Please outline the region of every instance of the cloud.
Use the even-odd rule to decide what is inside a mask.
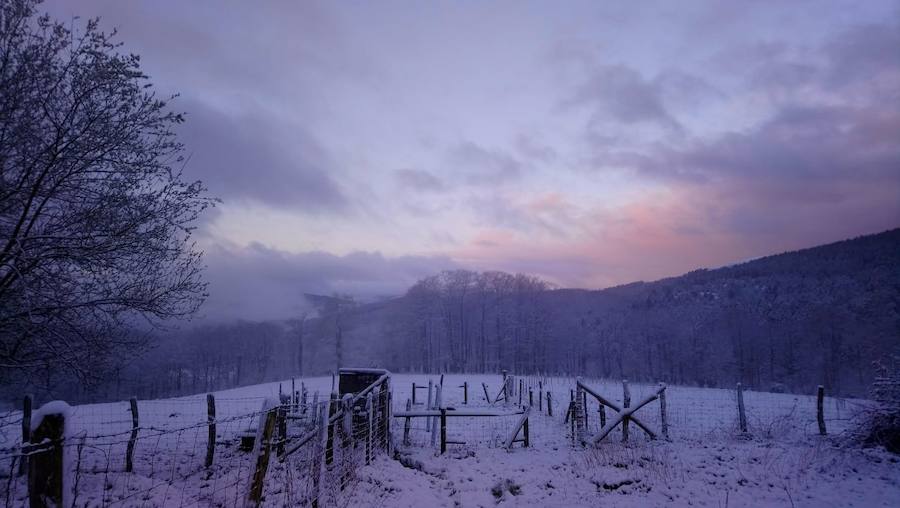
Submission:
[[[186,111],[186,122],[180,128],[180,140],[184,142],[190,158],[187,168],[189,175],[204,181],[214,195],[221,197],[227,203],[234,201],[252,201],[270,206],[306,212],[340,212],[348,207],[347,199],[332,177],[335,167],[328,154],[301,126],[279,123],[277,119],[259,112],[226,113],[199,102],[172,104]]]
[[[565,99],[562,104],[565,109],[585,107],[593,108],[590,123],[594,126],[617,122],[626,124],[649,123],[655,124],[676,132],[682,130],[682,126],[668,111],[663,102],[659,86],[651,81],[647,80],[637,71],[627,66],[619,65],[600,65],[593,68],[586,80],[577,87],[572,95]]]
[[[458,144],[451,148],[448,155],[448,162],[457,170],[464,175],[467,183],[471,185],[494,185],[517,179],[521,176],[521,163],[505,151],[488,149],[476,143],[467,141]]]
[[[206,277],[209,282],[210,297],[200,312],[207,318],[215,320],[246,319],[256,320],[287,319],[309,311],[304,294],[351,294],[365,301],[381,297],[400,295],[418,280],[445,269],[457,268],[458,264],[445,256],[409,256],[387,257],[377,252],[354,252],[341,256],[323,252],[291,253],[254,244],[244,247],[215,244],[205,251],[204,260],[208,266]]]
[[[446,187],[441,179],[426,171],[414,169],[401,169],[394,172],[394,176],[403,187],[416,191],[431,192],[439,192],[444,191]]]
[[[518,153],[523,157],[537,162],[546,163],[551,163],[556,161],[558,157],[557,151],[550,145],[541,143],[534,137],[523,134],[519,134],[516,138],[515,145]]]

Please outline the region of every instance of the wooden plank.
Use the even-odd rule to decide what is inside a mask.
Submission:
[[[606,399],[595,391],[591,389],[588,385],[582,384],[580,385],[585,391],[596,399],[603,406],[609,407],[617,412],[621,412],[623,409],[616,404]],[[637,418],[633,416],[629,420],[634,423],[648,434],[648,435],[653,434],[652,430]],[[606,416],[605,411],[600,414],[602,419],[601,426],[602,428],[605,424]]]
[[[531,408],[528,406],[522,414],[520,418],[514,427],[507,440],[505,447],[509,451],[512,447],[512,445],[516,438],[519,433],[527,423],[530,414]],[[527,431],[525,431],[525,436],[526,446],[527,448]]]
[[[625,408],[609,421],[592,439],[593,444],[596,445],[612,431],[619,423],[623,422],[625,418],[631,418],[632,414],[647,404],[658,398],[658,392],[649,395],[633,407]],[[656,439],[656,434],[649,430],[648,434],[651,439]]]

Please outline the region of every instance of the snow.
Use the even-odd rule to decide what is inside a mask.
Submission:
[[[32,433],[40,426],[46,416],[53,415],[62,415],[67,421],[72,410],[71,406],[66,402],[59,400],[51,401],[43,405],[32,413],[30,429]],[[65,428],[69,428],[67,424]]]
[[[412,418],[409,447],[402,444],[404,418],[393,418],[392,431],[400,461],[384,456],[357,471],[357,481],[341,495],[346,506],[648,506],[900,506],[900,466],[898,457],[880,449],[861,449],[846,445],[854,416],[870,402],[826,397],[825,413],[829,436],[817,436],[815,395],[776,394],[744,390],[750,437],[739,437],[735,391],[670,385],[666,391],[670,440],[650,441],[634,426],[629,444],[623,444],[617,428],[595,448],[573,445],[563,420],[574,378],[546,378],[543,391],[552,393],[553,417],[537,408],[537,377],[517,377],[534,387],[535,405],[529,417],[531,449],[515,443],[509,452],[503,447],[522,416],[518,393],[507,403],[487,404],[480,385],[483,381],[494,394],[502,385],[500,375],[445,375],[442,393],[442,405],[464,414],[497,413],[505,416],[456,416],[447,420],[448,439],[466,444],[450,444],[444,456],[432,442],[428,417]],[[205,394],[171,399],[139,401],[140,434],[135,451],[135,474],[123,474],[124,451],[132,428],[128,402],[65,407],[63,403],[46,404],[33,415],[67,411],[68,456],[81,461],[78,505],[110,502],[118,506],[208,505],[241,504],[253,454],[237,451],[236,437],[249,430],[255,434],[263,401],[280,393],[276,382],[216,392],[217,444],[213,470],[203,469],[207,430]],[[413,385],[437,384],[440,375],[392,374],[394,415],[404,412]],[[0,458],[0,499],[10,484],[14,506],[25,502],[24,478],[7,477],[9,464]],[[622,381],[585,378],[584,383],[615,404],[622,405]],[[326,400],[332,386],[331,376],[303,379],[312,399]],[[659,402],[652,402],[634,414],[652,429],[660,432]],[[660,388],[657,384],[629,383],[633,400],[642,400]],[[0,443],[16,442],[19,426],[0,424]],[[589,403],[589,437],[600,429],[596,403]],[[87,446],[78,453],[79,436],[99,436],[103,445]],[[462,405],[462,381],[469,382],[469,405]],[[430,415],[424,405],[416,405],[411,412]],[[615,414],[607,408],[608,420]]]

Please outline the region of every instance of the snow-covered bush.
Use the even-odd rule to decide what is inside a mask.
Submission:
[[[890,363],[876,362],[877,373],[872,388],[872,395],[877,404],[866,414],[862,428],[862,435],[863,443],[869,445],[882,445],[891,452],[900,453],[900,353],[896,353],[887,361]]]

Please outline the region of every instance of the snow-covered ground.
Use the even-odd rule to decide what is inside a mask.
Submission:
[[[395,417],[391,428],[401,461],[384,456],[357,471],[358,481],[339,498],[347,506],[653,506],[676,504],[686,506],[900,506],[900,462],[888,452],[849,447],[844,433],[865,401],[826,398],[825,413],[829,436],[817,436],[814,396],[744,391],[749,437],[739,436],[735,391],[672,386],[666,390],[670,440],[650,441],[633,425],[629,444],[623,444],[617,429],[596,449],[573,445],[568,426],[563,423],[573,378],[545,378],[542,410],[535,408],[529,421],[532,448],[501,448],[519,417],[448,417],[447,439],[466,443],[450,445],[447,454],[439,455],[424,418],[413,419],[409,446],[403,446],[403,420]],[[135,451],[135,474],[124,474],[124,457],[132,422],[128,402],[75,406],[69,415],[67,461],[77,460],[79,436],[91,436],[82,446],[77,506],[242,505],[250,470],[250,454],[237,450],[238,434],[257,427],[262,400],[278,395],[279,383],[268,383],[215,393],[218,418],[216,460],[211,471],[203,468],[207,437],[205,395],[139,402],[141,433]],[[494,398],[502,383],[498,375],[445,375],[442,395],[445,406],[463,408],[462,382],[468,382],[469,407],[486,409],[482,382]],[[7,474],[11,463],[0,458],[0,505],[20,506],[24,501],[24,479]],[[427,387],[429,377],[437,385],[440,375],[392,375],[394,411],[404,410],[413,382]],[[14,412],[0,419],[0,450],[16,443],[20,430]],[[622,404],[622,382],[586,379],[586,383],[611,401]],[[635,414],[652,429],[660,430],[659,403],[653,402]],[[311,394],[318,391],[322,399],[332,390],[331,377],[303,379]],[[589,403],[588,433],[600,429],[596,403]],[[640,400],[656,387],[631,383],[632,401]],[[509,402],[490,405],[494,410],[512,413],[518,409],[518,394]],[[537,407],[538,377],[523,378],[523,382],[532,387]],[[552,393],[553,416],[546,415],[546,391]],[[284,391],[290,390],[290,380],[280,383]],[[425,390],[419,390],[418,400],[426,399]],[[295,475],[293,482],[309,481]]]

